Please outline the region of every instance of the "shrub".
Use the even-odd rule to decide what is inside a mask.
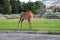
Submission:
[[[19,14],[13,14],[9,15],[7,14],[3,16],[6,17],[8,19],[18,19],[19,18]]]

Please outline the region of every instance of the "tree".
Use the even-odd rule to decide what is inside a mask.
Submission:
[[[40,16],[41,18],[44,13],[45,13],[46,9],[45,11],[46,6],[40,1],[36,1],[35,3],[36,5],[36,10],[37,12]]]
[[[25,3],[23,2],[23,6],[22,7],[23,7],[23,9],[28,9],[31,10],[34,14],[37,14],[39,11],[41,16],[45,12],[45,5],[41,1],[31,2],[32,1]],[[41,11],[42,10],[42,12]],[[40,9],[41,9],[41,10]],[[43,13],[42,12],[43,12]]]
[[[36,9],[37,11],[36,6],[37,5],[33,2],[30,2],[26,3],[28,9],[32,11],[33,11],[34,14],[36,14]]]
[[[22,9],[21,6],[21,2],[18,0],[12,0],[10,1],[11,5],[12,9],[11,7],[12,11],[11,9],[12,13],[18,14],[16,13],[20,13]]]
[[[3,0],[3,6],[4,10],[3,8],[3,14],[11,14],[11,10],[10,6],[11,8],[10,4],[10,0]]]
[[[19,14],[22,10],[22,3],[18,0],[17,1],[17,8]]]
[[[18,10],[17,9],[16,4],[17,6],[16,1],[17,0],[10,0],[11,8],[11,10],[12,8],[11,13],[15,13],[16,14]]]
[[[0,3],[1,4],[0,7],[0,13],[6,14],[10,14],[13,13],[11,14],[15,13],[15,14],[19,13],[24,10],[28,9],[31,10],[34,14],[38,14],[36,13],[41,12],[39,13],[40,15],[43,14],[44,13],[45,9],[44,11],[45,7],[45,6],[41,1],[31,2],[31,0],[29,2],[25,3],[26,2],[21,2],[18,0],[1,0]],[[43,12],[43,13],[42,13],[42,12]]]
[[[2,13],[3,9],[2,4],[3,6],[3,0],[0,0],[0,13]]]
[[[0,5],[3,4],[3,0],[0,0]]]

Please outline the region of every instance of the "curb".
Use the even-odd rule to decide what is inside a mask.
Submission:
[[[19,33],[30,34],[60,34],[60,31],[28,31],[16,30],[0,30],[0,33]]]
[[[47,31],[28,31],[16,30],[0,30],[0,33],[22,33],[33,34],[44,34],[42,33],[46,34],[49,32]]]

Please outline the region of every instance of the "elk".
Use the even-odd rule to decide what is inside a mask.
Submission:
[[[31,10],[25,10],[21,12],[18,25],[19,25],[20,23],[21,27],[22,30],[22,23],[25,19],[28,20],[29,28],[30,30],[32,27],[32,22],[33,14]],[[19,27],[20,26],[18,26],[18,27]]]

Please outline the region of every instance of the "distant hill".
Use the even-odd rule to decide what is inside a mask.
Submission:
[[[55,4],[59,2],[60,4],[60,0],[43,0],[41,1],[45,4],[54,4],[55,2]]]
[[[55,2],[51,4],[56,4],[54,5],[59,4],[60,4],[60,0],[58,0]]]
[[[47,7],[55,5],[60,4],[60,0],[42,0],[42,1]]]

